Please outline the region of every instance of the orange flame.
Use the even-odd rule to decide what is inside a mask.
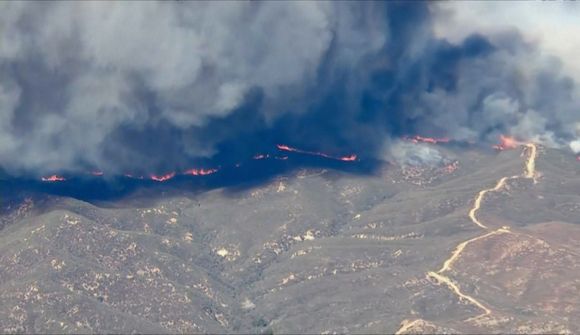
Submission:
[[[276,144],[277,148],[282,151],[294,152],[297,153],[309,155],[318,156],[330,159],[338,160],[343,161],[356,161],[357,159],[357,155],[353,154],[346,156],[336,157],[338,156],[333,156],[320,152],[316,152],[303,150],[280,144]]]
[[[171,179],[175,177],[176,173],[174,172],[169,173],[164,175],[150,175],[150,179],[159,182],[163,182]]]
[[[500,144],[492,146],[494,148],[501,151],[504,150],[514,149],[521,145],[521,142],[517,141],[515,138],[503,135],[500,135]]]
[[[404,137],[404,139],[408,140],[414,143],[429,143],[431,144],[446,143],[450,142],[450,139],[445,137],[441,138],[424,137],[419,135],[416,135],[412,137]]]
[[[339,157],[340,160],[345,161],[356,161],[357,159],[357,155],[353,154],[350,155],[341,157]]]
[[[66,178],[56,175],[51,175],[53,176],[46,177],[42,177],[41,180],[47,182],[57,182],[66,181]]]
[[[444,170],[448,173],[452,173],[457,170],[459,166],[459,162],[458,161],[454,161],[454,162],[445,166]]]
[[[321,152],[308,151],[281,144],[276,144],[278,150],[322,157],[330,159],[348,162],[358,161],[358,158],[356,154],[352,154],[345,156],[334,156]],[[206,169],[202,168],[199,169],[193,168],[180,173],[181,175],[202,176],[213,174],[219,171],[219,169],[215,168]],[[174,178],[178,174],[175,172],[171,172],[160,175],[153,174],[149,175],[148,179],[158,182],[165,182]],[[285,155],[256,154],[252,159],[259,160],[266,159],[272,157],[278,160],[287,160],[289,157]],[[42,177],[42,181],[49,182],[55,182],[66,181],[66,178],[57,175],[53,175],[48,177]],[[142,180],[147,178],[142,176],[138,176],[128,173],[122,175],[128,178]],[[100,170],[95,170],[87,172],[94,176],[103,176],[104,172]],[[237,163],[234,167],[240,167],[242,163]]]
[[[286,145],[278,144],[276,145],[279,150],[294,152],[301,152],[297,149],[295,149],[288,146]]]
[[[203,176],[212,174],[217,172],[219,170],[217,169],[189,169],[183,173],[184,175]]]

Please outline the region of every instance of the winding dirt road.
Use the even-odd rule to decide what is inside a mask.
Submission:
[[[533,179],[534,183],[537,183],[535,165],[537,157],[537,145],[533,143],[524,143],[518,144],[525,147],[523,154],[527,154],[525,165],[525,169],[523,175],[519,175],[501,178],[494,187],[486,189],[480,191],[475,199],[473,207],[469,211],[468,216],[473,223],[486,231],[486,233],[460,243],[454,250],[449,258],[445,260],[441,268],[437,271],[428,271],[427,277],[433,279],[439,284],[445,284],[460,300],[464,300],[476,306],[483,311],[482,313],[474,317],[467,319],[467,321],[477,319],[492,313],[492,310],[482,302],[471,296],[462,292],[460,286],[449,277],[445,273],[450,271],[454,263],[458,260],[465,249],[471,243],[494,235],[511,233],[510,226],[504,226],[498,229],[492,230],[477,218],[477,214],[480,209],[487,193],[499,191],[504,188],[508,180],[520,178]],[[396,334],[400,334],[409,330],[417,320],[413,321],[405,320]]]

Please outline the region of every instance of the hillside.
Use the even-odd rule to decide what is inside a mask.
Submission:
[[[387,165],[373,174],[358,175],[324,168],[305,168],[281,174],[264,183],[242,188],[220,188],[192,194],[179,189],[163,192],[137,191],[119,199],[89,202],[57,195],[27,192],[5,195],[0,236],[0,332],[46,332],[61,333],[117,332],[170,333],[174,332],[355,333],[434,332],[566,332],[579,333],[580,280],[580,164],[563,151],[541,148],[537,160],[537,183],[524,177],[506,181],[506,186],[484,197],[478,218],[494,229],[510,226],[510,233],[493,235],[470,243],[446,274],[465,293],[490,309],[490,314],[478,318],[480,307],[454,293],[427,273],[437,270],[459,244],[484,233],[467,216],[479,191],[493,187],[502,176],[523,175],[525,158],[521,148],[499,152],[477,148],[439,147],[440,151],[456,163],[455,168]]]

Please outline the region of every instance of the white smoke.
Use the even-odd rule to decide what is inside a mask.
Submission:
[[[571,150],[576,154],[580,154],[580,122],[576,124],[576,134],[577,138],[575,140],[571,141],[569,145]]]
[[[250,90],[259,88],[263,94],[267,120],[287,111],[301,111],[301,104],[315,87],[318,67],[333,43],[342,52],[337,61],[353,64],[366,54],[384,46],[387,30],[370,10],[356,10],[353,5],[324,2],[185,2],[120,2],[83,1],[46,3],[4,2],[0,4],[0,139],[0,163],[8,169],[50,170],[75,167],[79,161],[104,168],[115,168],[120,162],[111,162],[103,151],[103,145],[121,127],[129,125],[134,128],[168,123],[177,129],[203,127],[210,118],[223,118],[241,105]],[[212,139],[192,137],[183,145],[194,157],[212,154]],[[143,100],[148,96],[155,100],[153,105]],[[128,150],[119,145],[118,151]]]
[[[548,128],[557,121],[563,125],[561,132],[573,136],[574,126],[580,119],[580,93],[572,81],[580,82],[580,41],[577,37],[580,33],[580,4],[575,2],[552,2],[532,1],[495,3],[487,1],[472,1],[468,2],[439,2],[431,7],[434,17],[434,32],[437,37],[446,39],[453,43],[458,43],[472,34],[481,35],[508,51],[502,58],[506,65],[503,69],[508,73],[514,69],[519,77],[518,86],[523,94],[511,103],[529,106],[517,113],[510,112],[511,117],[519,118],[509,130],[512,135],[523,139],[532,140],[551,146],[562,146],[566,144]],[[505,40],[510,34],[522,37],[522,47],[514,47],[512,39]],[[548,73],[557,74],[557,82],[548,82]],[[567,142],[572,147],[577,145]]]
[[[570,147],[575,154],[576,154],[580,153],[580,140],[575,140],[570,142]]]
[[[532,44],[538,44],[544,53],[556,56],[562,61],[567,73],[576,79],[580,81],[580,41],[577,37],[580,32],[580,4],[572,1],[556,2],[532,1],[525,1],[505,2],[500,4],[487,1],[472,1],[468,2],[440,2],[432,8],[435,14],[434,30],[437,37],[445,38],[454,43],[458,43],[468,36],[475,33],[483,35],[496,41],[505,31],[514,31],[523,36],[525,41]]]
[[[453,161],[448,157],[447,157],[433,146],[428,144],[405,142],[407,141],[395,141],[389,148],[389,149],[385,156],[388,160],[393,161],[402,166],[425,167],[440,167]]]

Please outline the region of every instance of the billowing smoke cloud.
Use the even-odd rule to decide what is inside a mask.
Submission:
[[[322,2],[78,2],[26,3],[0,3],[0,165],[13,174],[36,174],[57,171],[85,171],[93,167],[116,173],[139,170],[148,172],[184,168],[195,162],[238,160],[283,142],[313,150],[374,156],[390,138],[409,133],[423,133],[465,140],[496,140],[497,134],[506,133],[555,145],[569,144],[573,140],[579,119],[577,87],[563,55],[544,53],[540,45],[526,40],[517,28],[475,31],[462,37],[444,32],[454,30],[450,23],[444,30],[439,23],[450,15],[461,15],[460,9],[424,3]]]
[[[575,137],[580,139],[580,92],[576,86],[580,78],[580,42],[576,37],[580,32],[580,4],[571,2],[556,3],[526,2],[495,4],[483,1],[469,3],[440,3],[431,8],[435,17],[433,28],[435,37],[454,44],[461,43],[475,34],[484,37],[496,50],[483,60],[477,59],[463,67],[464,80],[461,84],[469,89],[461,89],[461,99],[475,100],[467,95],[472,87],[485,96],[479,106],[484,114],[485,122],[475,129],[480,131],[499,123],[512,134],[523,139],[535,140],[548,145],[563,146]]]

